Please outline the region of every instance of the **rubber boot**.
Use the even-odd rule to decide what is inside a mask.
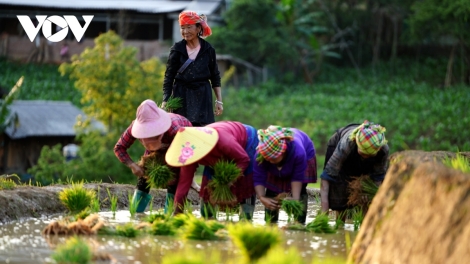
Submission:
[[[302,224],[305,224],[307,215],[308,203],[308,194],[302,194],[300,198],[300,201],[303,205],[302,215],[301,213],[297,218],[296,221]]]
[[[174,200],[174,194],[170,193],[167,192],[166,197],[164,209],[164,213],[167,214],[171,209],[171,211],[173,210],[172,206],[173,208]]]
[[[240,205],[240,219],[251,220],[253,219],[254,209],[255,211],[255,206],[250,204],[245,203]]]
[[[134,195],[132,201],[132,203],[138,203],[138,205],[136,211],[137,213],[141,213],[144,212],[147,206],[152,198],[153,197],[149,194],[139,190],[135,190]]]

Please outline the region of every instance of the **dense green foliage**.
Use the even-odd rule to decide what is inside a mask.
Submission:
[[[370,71],[362,71],[369,77],[362,79],[356,79],[353,70],[336,70],[336,81],[328,81],[313,85],[284,85],[276,83],[268,83],[247,89],[228,89],[225,96],[223,120],[237,120],[251,125],[257,128],[265,128],[269,125],[279,125],[299,128],[306,132],[312,139],[320,154],[325,153],[327,141],[335,130],[350,123],[360,123],[366,120],[386,126],[386,135],[392,152],[407,149],[463,151],[470,151],[470,118],[467,113],[467,104],[470,100],[469,88],[465,86],[454,86],[451,90],[435,87],[427,83],[413,80],[412,65],[408,67],[409,74],[404,73],[404,69],[392,76],[389,71],[381,74]],[[424,72],[432,70],[423,68]]]

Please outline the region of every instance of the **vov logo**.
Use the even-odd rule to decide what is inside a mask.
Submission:
[[[78,20],[75,16],[68,15],[64,15],[63,17],[54,15],[48,17],[44,15],[35,15],[38,22],[37,26],[35,26],[29,16],[23,15],[17,15],[17,17],[31,42],[32,42],[37,35],[40,29],[42,28],[42,32],[45,38],[52,42],[58,42],[63,40],[67,36],[69,28],[70,28],[77,41],[81,40],[86,30],[93,19],[94,15],[83,15],[82,17],[85,21],[84,27],[81,26]],[[62,28],[52,36],[52,24],[56,24],[58,26]]]

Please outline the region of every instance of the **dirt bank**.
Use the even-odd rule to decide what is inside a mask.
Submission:
[[[48,216],[56,214],[66,214],[67,210],[58,198],[58,194],[62,189],[70,187],[70,185],[55,185],[42,187],[28,186],[19,186],[12,190],[0,190],[0,223],[4,223],[25,218]],[[101,210],[104,211],[110,210],[110,204],[106,190],[109,189],[110,193],[118,197],[118,210],[127,209],[129,203],[128,194],[133,194],[136,186],[127,184],[115,184],[103,183],[97,184],[91,183],[83,185],[85,188],[99,190]],[[166,194],[166,190],[156,190],[152,189],[150,193],[153,197],[153,202],[154,208],[162,208],[164,204]],[[199,205],[199,200],[198,193],[191,189],[187,199],[194,205]],[[314,199],[314,196],[318,194],[318,190],[312,189],[307,190],[311,199]]]

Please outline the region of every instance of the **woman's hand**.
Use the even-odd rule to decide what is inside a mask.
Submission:
[[[215,109],[214,114],[217,116],[221,115],[223,112],[223,105],[218,101],[216,101],[215,105]]]
[[[144,170],[137,164],[133,162],[133,163],[129,165],[130,170],[131,169],[133,174],[138,177],[143,177],[144,175]]]
[[[266,208],[267,209],[272,210],[270,211],[275,211],[280,209],[281,207],[278,201],[275,200],[271,198],[265,197],[261,197],[259,198],[261,202]]]

